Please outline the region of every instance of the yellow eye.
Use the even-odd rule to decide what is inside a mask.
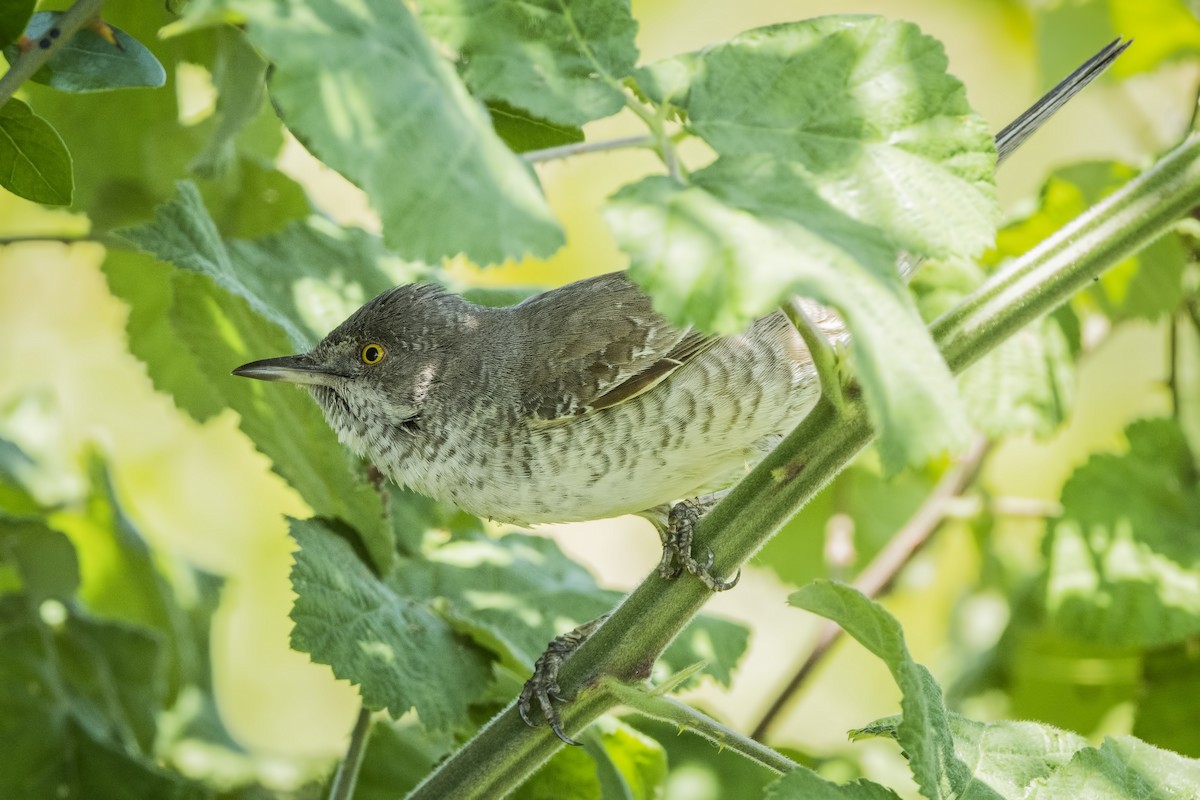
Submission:
[[[385,355],[384,347],[377,343],[369,343],[362,348],[360,356],[363,363],[369,365],[375,365],[382,361]]]

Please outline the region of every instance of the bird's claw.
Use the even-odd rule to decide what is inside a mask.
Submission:
[[[542,718],[560,740],[569,745],[581,745],[562,731],[561,720],[556,704],[569,702],[558,683],[559,670],[564,660],[597,628],[608,618],[606,614],[552,640],[539,658],[535,661],[533,673],[526,682],[518,698],[517,709],[522,720],[531,727],[536,727],[540,722],[529,714],[535,701]]]
[[[731,578],[726,579],[713,574],[714,555],[710,548],[703,563],[692,555],[692,544],[694,528],[705,510],[698,503],[691,501],[684,501],[671,506],[666,527],[661,534],[663,553],[658,569],[660,576],[669,580],[677,578],[685,571],[696,577],[714,593],[733,589],[740,579],[740,570]]]

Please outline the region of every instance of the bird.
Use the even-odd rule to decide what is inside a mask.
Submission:
[[[738,579],[713,575],[711,554],[699,559],[691,551],[691,531],[698,517],[811,411],[822,389],[803,337],[782,310],[762,316],[738,334],[716,335],[671,323],[654,309],[652,299],[621,271],[580,280],[502,308],[483,307],[433,284],[407,284],[387,290],[358,309],[308,352],[254,361],[233,369],[234,376],[306,386],[341,442],[399,484],[484,518],[524,525],[592,520],[636,513],[652,522],[664,543],[659,573],[672,579],[686,570],[715,592],[731,588]],[[1128,47],[1118,40],[1105,47],[996,136],[998,158],[1003,159]],[[582,626],[552,642],[521,697],[521,716],[537,701],[555,733],[565,741],[553,704],[557,664],[592,628]],[[802,301],[804,313],[831,342],[844,342],[849,334],[837,313],[810,301]],[[909,273],[917,261],[901,258],[898,269]]]

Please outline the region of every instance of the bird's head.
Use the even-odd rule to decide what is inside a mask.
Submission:
[[[423,405],[436,387],[454,341],[454,332],[466,302],[434,285],[404,285],[385,292],[362,306],[307,353],[265,359],[244,364],[233,370],[233,375],[267,381],[287,382],[308,387],[341,438],[356,449],[365,448],[365,440],[390,433],[390,429],[418,426]]]

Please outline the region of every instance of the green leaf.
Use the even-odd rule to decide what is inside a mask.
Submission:
[[[138,252],[109,249],[102,267],[111,292],[128,306],[129,312],[126,321],[126,338],[130,352],[146,365],[155,387],[171,396],[179,407],[198,422],[203,422],[225,410],[227,405],[219,389],[210,383],[192,348],[169,321],[173,306],[182,301],[176,295],[176,285],[171,271],[160,268],[151,256]]]
[[[971,783],[970,770],[956,754],[941,690],[926,668],[916,663],[909,654],[899,623],[880,606],[848,586],[817,580],[789,596],[789,603],[837,622],[847,633],[885,662],[902,692],[901,706],[904,717],[897,727],[897,738],[908,757],[910,768],[923,795],[931,800],[960,797],[960,792]],[[1000,796],[982,786],[973,796],[982,800],[997,800]]]
[[[1046,317],[1031,324],[1008,339],[964,372],[959,383],[965,405],[974,428],[991,438],[1000,438],[1027,431],[1044,438],[1059,429],[1065,421],[1074,402],[1076,375],[1070,344],[1055,317]]]
[[[655,800],[662,795],[668,772],[666,753],[660,744],[652,738],[625,724],[609,719],[604,719],[590,729],[583,746],[596,762],[596,770],[600,780],[603,798],[617,800]]]
[[[0,0],[0,47],[5,47],[17,41],[24,31],[36,4],[36,0]]]
[[[118,44],[114,46],[89,27],[81,28],[31,79],[65,92],[80,93],[132,87],[159,87],[165,85],[166,73],[161,63],[145,46],[121,29],[109,25]],[[34,40],[54,36],[64,12],[47,11],[35,14],[30,21],[25,35]],[[11,64],[18,55],[17,49],[11,46],[4,49],[4,54]]]
[[[60,604],[55,611],[22,595],[0,596],[0,724],[0,735],[7,745],[0,750],[0,796],[8,798],[74,797],[104,800],[120,798],[209,798],[206,788],[158,768],[148,754],[154,742],[156,716],[162,707],[161,648],[156,638],[140,628],[89,617]]]
[[[496,133],[511,150],[519,153],[576,143],[584,141],[583,131],[577,127],[560,125],[534,116],[523,110],[499,101],[495,101],[486,105]]]
[[[967,429],[952,378],[930,338],[895,267],[896,252],[880,232],[835,210],[802,181],[781,178],[778,161],[748,157],[733,162],[721,160],[694,176],[695,186],[685,187],[665,177],[652,177],[622,189],[610,200],[605,214],[620,246],[630,254],[630,276],[655,297],[655,307],[673,321],[725,333],[742,329],[751,318],[770,313],[783,298],[796,293],[834,307],[841,313],[851,333],[851,353],[880,442],[881,455],[889,473],[962,444]]]
[[[1034,41],[1037,49],[1039,82],[1043,91],[1048,90],[1094,53],[1097,44],[1119,37],[1137,42],[1137,46],[1132,48],[1113,64],[1111,70],[1114,78],[1123,79],[1193,57],[1200,52],[1200,24],[1196,16],[1197,3],[1193,0],[1078,0],[1074,2],[1034,3],[1025,0],[1024,4],[1032,13],[1035,30]]]
[[[1177,424],[1170,419],[1136,421],[1126,431],[1130,449],[1122,455],[1094,455],[1070,477],[1062,492],[1063,515],[1053,524],[1044,545],[1047,555],[1046,604],[1055,627],[1071,637],[1114,645],[1146,647],[1179,642],[1200,632],[1200,513],[1200,488],[1196,484],[1197,465]]]
[[[1132,733],[1151,744],[1193,757],[1200,756],[1200,731],[1194,723],[1200,715],[1200,699],[1194,689],[1200,685],[1200,656],[1190,639],[1181,644],[1148,652],[1144,658]]]
[[[290,616],[295,621],[291,645],[332,667],[335,675],[359,685],[364,704],[373,709],[387,708],[395,717],[415,708],[424,726],[435,732],[451,730],[466,723],[468,706],[485,691],[491,681],[485,658],[426,605],[397,590],[395,582],[379,580],[355,554],[353,548],[324,520],[291,521],[291,534],[299,545],[291,577],[297,597]]]
[[[320,220],[292,224],[278,234],[251,241],[223,241],[194,184],[185,181],[178,184],[176,197],[155,209],[155,222],[119,231],[119,235],[141,249],[186,270],[208,275],[227,291],[246,300],[257,313],[286,331],[293,348],[307,349],[365,302],[400,282],[416,280],[421,274],[415,266],[401,263],[387,253],[376,238],[355,228],[341,228]]]
[[[425,559],[402,560],[390,581],[400,595],[417,598],[439,597],[444,604],[442,612],[459,630],[493,652],[514,672],[525,674],[552,638],[608,611],[622,598],[620,593],[599,589],[588,572],[565,556],[550,539],[512,532],[496,540],[476,535],[452,541],[427,552]],[[721,683],[728,684],[734,666],[746,648],[748,632],[741,625],[707,616],[696,619],[667,649],[658,667],[668,674],[700,661],[707,661],[705,671]]]
[[[1048,91],[1094,53],[1098,44],[1110,41],[1118,36],[1127,37],[1130,32],[1113,28],[1108,13],[1109,0],[1082,0],[1078,2],[1041,4],[1036,7],[1025,3],[1033,12],[1034,31],[1040,92]],[[1125,53],[1112,67],[1114,74],[1126,69],[1126,58],[1142,45],[1139,39],[1138,46]]]
[[[174,181],[185,173],[186,165],[207,139],[211,128],[210,124],[182,125],[175,91],[131,91],[70,94],[29,82],[23,88],[36,112],[56,127],[74,158],[74,209],[88,214],[93,234],[147,219],[154,205],[174,192]],[[150,48],[167,70],[173,85],[177,84],[176,65],[179,61],[210,63],[213,34],[202,33],[185,40],[160,41],[155,33],[168,18],[162,4],[137,0],[105,0],[104,13],[120,22],[125,30]]]
[[[969,367],[957,380],[967,414],[974,428],[993,439],[1026,432],[1045,437],[1058,429],[1065,421],[1073,405],[1076,377],[1074,364],[1078,343],[1072,334],[1078,322],[1070,308],[1061,308],[1056,312],[1027,326]],[[948,310],[983,283],[986,273],[974,263],[960,259],[925,262],[911,283],[924,319],[932,320]]]
[[[1156,319],[1175,310],[1182,298],[1182,277],[1187,259],[1185,249],[1178,234],[1171,233],[1158,239],[1133,256],[1110,269],[1085,293],[1074,299],[1073,304],[1084,311],[1097,309],[1116,322],[1128,319]],[[1097,161],[1071,165],[1052,174],[1042,188],[1039,208],[1030,215],[1005,227],[997,236],[996,250],[988,255],[988,260],[994,264],[1009,256],[1018,256],[1030,250],[1046,237],[1137,175],[1133,168],[1116,162]]]
[[[917,256],[976,255],[991,243],[999,213],[993,186],[994,141],[985,121],[969,108],[962,83],[947,73],[943,45],[911,24],[872,16],[827,16],[749,31],[686,60],[691,79],[684,97],[674,99],[688,114],[687,128],[703,137],[724,160],[770,156],[787,179],[797,178],[833,207],[884,232],[895,246]],[[756,172],[752,177],[771,186],[770,173]],[[680,71],[670,63],[660,69]],[[744,184],[752,193],[759,184]]]
[[[979,786],[982,792],[969,787],[960,797],[964,800],[999,796],[1006,800],[1027,797],[1031,787],[1038,785],[1060,768],[1070,763],[1077,752],[1088,746],[1088,741],[1082,736],[1044,724],[1029,722],[1007,721],[984,723],[951,714],[948,719],[958,757],[972,768],[971,787]],[[852,739],[867,736],[882,736],[898,739],[898,716],[877,721],[866,728],[851,733]]]
[[[155,347],[167,370],[161,388],[184,392],[181,404],[188,410],[210,411],[213,403],[237,410],[242,428],[271,460],[276,471],[297,489],[318,515],[340,518],[356,529],[377,568],[386,574],[394,557],[394,541],[378,493],[364,481],[356,464],[337,442],[315,403],[305,394],[229,376],[229,369],[250,360],[305,349],[362,303],[393,284],[393,278],[381,268],[387,256],[374,238],[354,229],[342,229],[319,220],[293,225],[279,234],[251,242],[234,241],[225,245],[192,184],[180,183],[178,197],[158,208],[155,222],[123,231],[122,235],[137,246],[183,269],[171,278],[170,316],[172,333]],[[214,387],[216,396],[206,388],[193,398],[190,387],[198,372],[203,376],[197,385]],[[171,355],[182,343],[192,355],[175,363]],[[157,361],[150,363],[152,377],[160,371]],[[393,264],[395,271],[407,269],[403,264]],[[146,333],[159,337],[159,328]]]
[[[216,31],[217,42],[216,59],[212,69],[213,82],[218,92],[215,111],[216,125],[207,143],[188,166],[198,176],[211,178],[224,174],[234,167],[236,160],[235,138],[256,116],[265,96],[267,63],[248,42],[244,33],[230,26],[223,26]]]
[[[64,143],[52,125],[33,113],[28,105],[14,97],[0,107],[0,186],[17,195],[32,201],[50,205],[65,205],[70,204],[74,188],[71,157]]]
[[[595,760],[582,748],[567,747],[560,750],[510,796],[515,800],[600,800],[604,798]]]
[[[192,624],[181,605],[175,588],[160,569],[170,563],[168,555],[154,552],[119,500],[106,465],[97,454],[90,454],[87,465],[91,489],[81,508],[57,514],[54,523],[71,537],[77,548],[83,569],[78,595],[92,612],[154,630],[163,646],[167,698],[174,699],[184,684],[199,682],[208,670],[198,654]],[[177,563],[175,574],[186,574],[186,566]]]
[[[246,277],[236,268],[221,236],[203,204],[198,190],[193,183],[182,181],[177,184],[177,197],[156,207],[154,222],[123,230],[118,233],[135,246],[183,269],[208,276],[227,291],[246,300],[257,314],[285,330],[294,348],[305,348],[312,345],[312,336],[301,327],[295,316],[279,309],[271,300],[278,297],[280,287],[274,290],[273,297],[263,297],[260,286],[246,286]]]
[[[66,602],[72,597],[80,583],[79,564],[75,549],[64,534],[45,525],[40,519],[18,518],[0,514],[0,566],[16,581],[7,585],[0,595],[9,594],[15,591],[28,596],[34,604],[50,599]]]
[[[42,505],[30,490],[28,479],[35,466],[33,461],[18,445],[0,437],[0,514],[9,514],[13,516],[36,515],[43,510]]]
[[[218,5],[244,14],[250,39],[274,65],[270,94],[290,128],[319,158],[365,189],[382,217],[385,241],[403,256],[430,262],[461,252],[478,263],[492,263],[530,253],[546,256],[561,247],[564,235],[551,214],[533,172],[495,134],[488,116],[414,21],[405,4],[375,0],[353,7],[331,0],[309,0],[285,5],[229,0]],[[188,11],[201,14],[219,4],[211,3]]]
[[[205,181],[199,185],[206,205],[214,211],[213,221],[225,237],[253,239],[283,232],[290,225],[304,220],[315,212],[304,188],[289,176],[272,166],[269,161],[242,154],[236,157],[213,182]]]
[[[637,28],[627,0],[431,0],[421,5],[421,21],[431,34],[459,53],[461,74],[473,94],[484,99],[502,101],[559,124],[575,126],[616,113],[625,105],[620,81],[631,72],[638,56],[634,39]]]
[[[788,773],[768,787],[764,795],[765,800],[899,800],[899,796],[889,789],[871,781],[863,780],[841,785],[829,782],[807,768],[799,768]]]
[[[410,717],[396,721],[377,719],[372,726],[355,789],[354,800],[392,800],[407,793],[454,747],[454,738],[449,735],[434,736]]]
[[[1031,792],[1020,797],[1030,800],[1060,800],[1064,798],[1086,798],[1090,800],[1154,800],[1200,796],[1200,762],[1158,749],[1130,737],[1107,738],[1100,747],[1080,750],[1069,764],[1055,771],[1045,782],[1033,786]]]

